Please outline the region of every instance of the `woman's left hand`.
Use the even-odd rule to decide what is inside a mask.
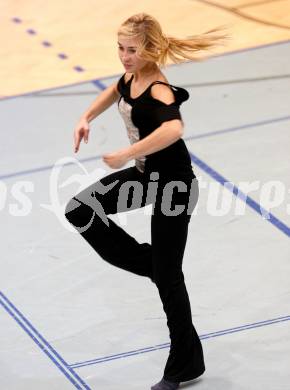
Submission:
[[[112,153],[107,154],[103,156],[103,160],[109,167],[114,168],[120,168],[125,165],[129,160],[130,162],[130,157],[129,157],[127,149],[123,149]]]

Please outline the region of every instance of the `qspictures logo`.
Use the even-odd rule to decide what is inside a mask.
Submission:
[[[35,191],[34,181],[28,180],[17,180],[8,188],[4,181],[0,181],[0,211],[7,209],[10,216],[17,217],[28,217],[33,208],[38,206],[54,214],[61,224],[71,232],[75,232],[75,228],[68,221],[66,215],[83,205],[88,206],[91,212],[91,217],[86,225],[77,227],[78,232],[86,231],[92,223],[94,218],[98,218],[108,226],[109,222],[101,201],[113,191],[118,191],[117,204],[117,213],[122,213],[140,208],[145,189],[139,181],[128,181],[120,184],[118,178],[107,185],[101,184],[100,179],[111,173],[104,169],[98,168],[89,173],[83,164],[73,157],[65,157],[56,161],[50,172],[48,187],[50,203],[33,204],[29,195]],[[202,211],[214,217],[220,217],[229,214],[237,216],[245,215],[247,211],[247,199],[250,195],[254,196],[260,208],[260,213],[264,219],[269,219],[272,212],[279,208],[279,212],[283,207],[285,214],[290,215],[289,189],[280,180],[271,180],[263,183],[258,180],[250,182],[244,181],[236,183],[226,182],[222,185],[214,181],[207,181],[202,177],[193,178],[190,188],[181,180],[168,182],[162,189],[161,211],[168,216],[174,216],[178,215],[186,210],[188,214],[196,215],[200,209],[200,202],[202,198]],[[146,189],[146,204],[154,204],[158,190],[159,172],[151,172],[150,180]],[[190,191],[188,204],[173,204],[173,193],[180,193]],[[78,184],[78,189],[69,195],[66,201],[61,202],[60,191],[72,184]],[[67,173],[67,165],[75,166],[74,170],[81,173],[73,173],[60,184],[60,177]],[[129,192],[132,196],[131,204],[128,204]],[[6,200],[10,189],[10,201]],[[142,209],[147,213],[146,207]]]

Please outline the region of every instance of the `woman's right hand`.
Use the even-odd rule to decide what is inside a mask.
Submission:
[[[83,138],[84,138],[84,142],[87,143],[90,129],[89,127],[89,123],[86,118],[81,118],[75,128],[74,133],[74,141],[75,147],[74,151],[75,153],[78,152],[80,143]]]

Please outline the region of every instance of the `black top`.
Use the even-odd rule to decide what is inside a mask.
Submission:
[[[153,81],[142,94],[135,98],[131,98],[130,93],[130,87],[134,74],[126,84],[124,78],[125,72],[118,81],[117,88],[121,96],[118,102],[118,108],[125,122],[131,143],[133,143],[146,137],[162,124],[163,122],[174,119],[182,119],[179,106],[189,98],[189,92],[183,88],[171,85],[161,81]],[[176,180],[189,179],[196,177],[192,169],[190,156],[184,141],[181,137],[177,141],[163,149],[138,159],[136,159],[136,165],[139,170],[147,174],[153,171],[158,171],[161,177],[171,178]],[[174,94],[175,100],[172,104],[167,104],[151,96],[151,86],[156,83],[160,83],[170,86]]]

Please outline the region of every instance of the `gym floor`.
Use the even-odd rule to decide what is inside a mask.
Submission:
[[[104,4],[98,1],[47,2],[37,1],[12,1],[0,4],[1,26],[1,70],[0,111],[2,128],[0,185],[1,189],[1,233],[2,237],[0,311],[0,390],[107,389],[147,390],[161,378],[169,350],[169,338],[166,320],[156,286],[148,280],[113,267],[101,259],[69,225],[63,216],[65,204],[81,188],[114,171],[103,162],[102,155],[128,145],[126,129],[115,104],[92,122],[89,143],[82,143],[76,155],[73,150],[73,129],[80,116],[102,90],[117,80],[125,72],[118,58],[116,32],[120,23],[132,14],[144,11],[159,19],[165,33],[178,36],[200,33],[220,25],[228,25],[232,38],[227,45],[215,49],[207,61],[169,65],[164,72],[170,83],[187,89],[191,98],[180,107],[185,125],[183,136],[191,156],[193,169],[200,183],[200,197],[190,223],[183,268],[191,305],[193,321],[204,347],[206,371],[200,379],[184,383],[180,388],[202,390],[287,390],[290,382],[289,360],[290,344],[289,338],[290,314],[289,299],[290,245],[289,109],[290,93],[290,1],[241,1],[237,0],[136,2],[120,1]],[[151,206],[110,216],[140,242],[150,242],[150,220]]]

